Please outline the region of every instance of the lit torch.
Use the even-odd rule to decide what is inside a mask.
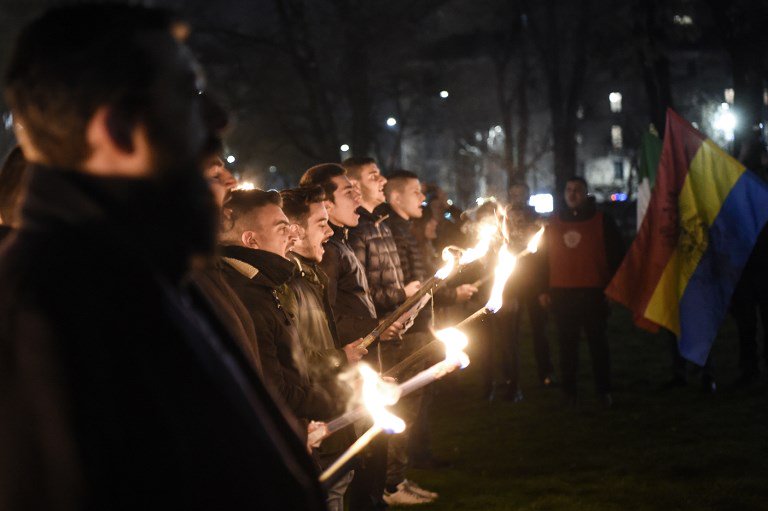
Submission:
[[[248,191],[256,189],[256,185],[253,182],[249,181],[245,181],[238,183],[238,185],[233,189],[236,190],[241,190]]]
[[[428,300],[425,298],[427,294],[435,289],[439,286],[456,271],[457,263],[457,255],[455,250],[450,247],[446,247],[442,253],[442,257],[445,263],[431,278],[424,282],[418,291],[408,298],[394,311],[381,321],[378,324],[361,342],[360,346],[367,348],[371,344],[394,323],[406,315],[412,316],[418,313]]]
[[[362,435],[327,469],[320,476],[320,482],[325,483],[367,445],[376,436],[383,431],[391,433],[399,433],[405,430],[405,424],[403,420],[388,411],[386,407],[397,403],[401,395],[401,390],[396,384],[383,381],[374,370],[366,364],[362,363],[357,366],[363,380],[362,389],[363,404],[375,423]]]
[[[503,294],[507,281],[511,275],[516,265],[517,257],[510,252],[506,244],[503,245],[498,254],[498,260],[494,272],[494,281],[490,296],[485,306],[458,324],[455,328],[465,328],[475,322],[480,321],[489,315],[498,312],[501,308],[503,304]]]

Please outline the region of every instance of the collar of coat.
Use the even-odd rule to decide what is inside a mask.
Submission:
[[[365,207],[360,206],[356,211],[360,216],[361,224],[364,220],[370,222],[376,225],[377,227],[388,218],[389,215],[381,215],[377,213],[377,209],[373,212],[369,212]]]
[[[329,221],[329,225],[333,231],[333,237],[331,238],[346,242],[348,240],[348,236],[349,228],[344,226],[338,226],[330,222]]]
[[[257,281],[263,281],[262,283],[271,287],[277,287],[286,283],[294,276],[295,266],[292,262],[285,258],[267,251],[232,245],[221,247],[221,253],[224,260],[234,268],[250,279]]]
[[[25,176],[27,183],[25,200],[21,212],[20,231],[79,233],[105,250],[114,250],[131,259],[141,260],[172,282],[179,282],[187,272],[194,256],[211,256],[214,247],[211,243],[215,225],[212,211],[205,208],[205,201],[200,200],[207,192],[204,181],[185,180],[170,172],[151,178],[131,178],[94,175],[71,169],[30,165]],[[183,196],[173,208],[168,207],[170,197],[174,197],[178,188]]]

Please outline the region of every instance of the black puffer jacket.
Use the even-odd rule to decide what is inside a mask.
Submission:
[[[328,420],[341,411],[327,391],[310,381],[308,361],[299,341],[295,319],[296,303],[295,296],[288,286],[288,281],[293,278],[295,269],[293,263],[282,257],[265,251],[236,246],[224,246],[220,252],[228,264],[222,271],[226,280],[239,297],[251,315],[256,331],[264,379],[284,400],[297,417],[305,419]]]
[[[368,211],[361,207],[357,210],[360,215],[359,225],[349,231],[349,242],[359,260],[365,269],[372,299],[378,315],[382,317],[393,310],[405,300],[404,281],[398,250],[390,228],[384,223],[386,219]]]
[[[348,229],[331,224],[334,234],[325,245],[325,252],[320,266],[328,278],[328,297],[336,322],[338,336],[340,343],[344,345],[368,334],[377,324],[376,310],[370,296],[365,270],[348,243]]]
[[[381,217],[386,217],[385,223],[391,231],[396,244],[400,261],[400,266],[404,277],[403,282],[408,283],[415,280],[422,282],[426,280],[430,275],[427,274],[426,266],[417,240],[412,233],[412,222],[403,218],[394,211],[389,204],[383,203],[373,211]]]

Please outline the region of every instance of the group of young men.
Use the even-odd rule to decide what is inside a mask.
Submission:
[[[415,292],[434,271],[435,261],[411,222],[422,215],[424,196],[418,175],[402,170],[384,178],[372,158],[355,158],[308,168],[296,188],[280,191],[240,190],[218,156],[227,117],[206,92],[204,76],[183,43],[190,30],[168,11],[116,4],[83,4],[53,8],[25,28],[18,40],[6,77],[5,91],[26,168],[23,208],[0,252],[0,508],[91,509],[345,509],[379,509],[389,505],[433,502],[437,495],[408,480],[408,433],[380,438],[322,489],[317,470],[328,466],[357,438],[365,424],[352,425],[308,447],[307,437],[348,408],[355,385],[349,369],[364,360],[382,373],[431,340],[432,308],[424,307],[416,317],[396,322],[368,348],[361,339]],[[601,215],[579,227],[576,213],[555,223],[568,249],[602,244]],[[554,303],[578,301],[583,308],[561,319],[565,330],[589,328],[592,295],[567,296],[553,293]],[[608,263],[602,259],[598,269],[575,283],[577,268],[559,269],[552,278],[566,286],[602,286]],[[426,408],[418,392],[397,404],[396,413],[409,424],[418,424]],[[435,292],[435,303],[445,305],[467,301],[479,290],[470,283]],[[585,258],[567,264],[588,264]]]

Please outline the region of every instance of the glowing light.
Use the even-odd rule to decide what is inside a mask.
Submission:
[[[371,367],[364,363],[358,363],[358,370],[363,380],[362,391],[363,403],[373,419],[375,425],[384,430],[389,432],[398,433],[404,431],[405,427],[404,421],[387,410],[385,406],[390,406],[394,404],[399,400],[400,394],[400,389],[396,384],[383,381]]]
[[[442,250],[442,259],[447,263],[435,272],[435,277],[441,280],[445,280],[450,276],[454,269],[456,261],[456,258],[453,252],[447,247]]]
[[[544,226],[537,231],[537,232],[531,239],[528,243],[526,248],[528,252],[532,254],[537,252],[540,241],[544,233]]]
[[[469,365],[470,361],[468,356],[463,350],[467,347],[469,342],[467,336],[461,331],[455,328],[447,328],[442,330],[435,332],[435,336],[445,345],[445,363],[449,365],[457,366],[463,369]]]
[[[229,155],[226,157],[226,161],[231,164],[235,163],[236,161],[236,157],[233,155]]]
[[[347,144],[343,144],[340,146],[340,150],[343,152],[347,152],[350,150],[350,146]]]
[[[726,140],[730,142],[734,140],[734,131],[737,124],[737,118],[730,110],[728,103],[721,103],[717,113],[715,115],[713,126],[716,130],[721,132]]]
[[[238,184],[234,189],[237,190],[245,190],[247,191],[256,189],[256,187],[254,183],[250,181],[243,181]]]
[[[625,193],[615,193],[610,196],[611,201],[626,201],[627,199],[627,194]]]
[[[499,250],[498,259],[494,272],[494,281],[490,296],[485,308],[494,313],[498,312],[501,308],[503,304],[503,292],[507,281],[514,270],[517,258],[509,251],[506,244]]]
[[[551,213],[554,208],[554,202],[552,194],[533,194],[529,199],[529,205],[533,206],[537,213]]]
[[[387,126],[392,127],[396,126],[397,124],[397,119],[393,117],[389,117],[386,121]]]
[[[446,90],[441,90],[439,94],[441,98],[445,99],[449,97],[449,92]]]
[[[498,227],[495,221],[483,221],[479,228],[478,242],[475,246],[465,251],[462,255],[459,262],[461,264],[468,264],[484,256],[489,250],[491,242],[498,231]]]

